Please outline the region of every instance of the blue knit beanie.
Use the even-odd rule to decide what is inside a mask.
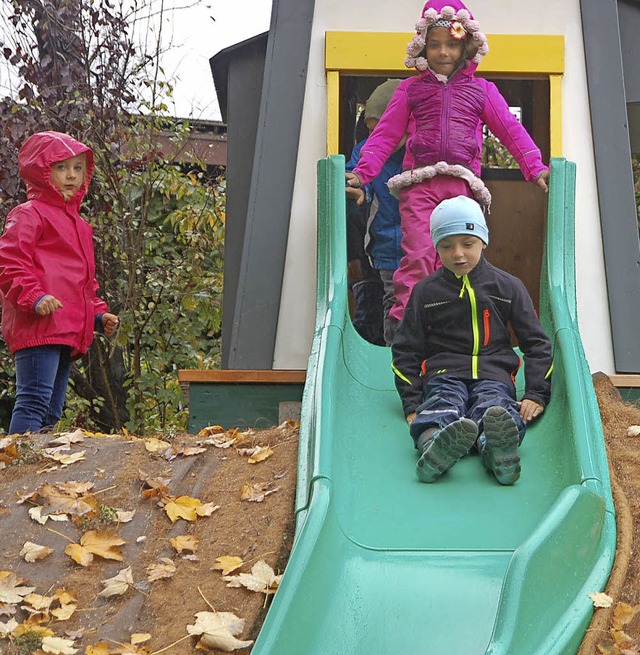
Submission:
[[[474,200],[464,195],[441,201],[432,212],[430,220],[430,231],[432,240],[436,248],[442,239],[454,235],[468,234],[480,238],[485,244],[489,244],[489,236],[487,224],[481,206]]]

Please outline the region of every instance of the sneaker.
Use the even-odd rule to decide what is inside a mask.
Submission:
[[[519,479],[521,471],[519,451],[519,433],[517,424],[505,408],[498,406],[488,408],[483,417],[485,441],[481,451],[481,457],[485,467],[493,473],[500,484],[507,485],[512,485]]]
[[[455,421],[436,433],[433,440],[424,451],[417,463],[416,468],[417,477],[422,482],[429,483],[433,482],[450,468],[465,455],[473,445],[476,439],[478,430],[477,425],[470,419],[464,418]]]

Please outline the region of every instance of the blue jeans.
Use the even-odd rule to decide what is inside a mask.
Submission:
[[[70,372],[71,361],[69,346],[48,345],[21,349],[15,353],[16,385],[16,400],[9,428],[9,434],[21,434],[27,432],[39,432],[42,428],[55,425],[62,415]]]
[[[500,406],[508,410],[518,427],[520,443],[525,436],[526,426],[519,413],[519,406],[514,397],[511,388],[502,382],[491,380],[466,380],[447,374],[434,377],[426,384],[423,403],[416,409],[416,418],[410,427],[410,433],[417,447],[419,437],[428,428],[442,429],[453,421],[467,417],[478,425],[480,435],[483,431],[483,417],[489,407]]]

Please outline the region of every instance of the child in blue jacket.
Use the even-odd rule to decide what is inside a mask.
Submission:
[[[402,171],[402,165],[405,154],[404,140],[390,156],[385,163],[379,175],[363,189],[347,188],[347,197],[359,204],[368,203],[366,234],[364,238],[364,250],[373,268],[378,274],[383,284],[384,336],[385,345],[391,345],[397,322],[389,319],[389,312],[395,304],[395,296],[393,288],[393,274],[398,267],[403,254],[401,243],[402,237],[400,225],[399,202],[392,194],[387,185],[388,180]],[[401,80],[397,79],[388,79],[374,90],[366,102],[364,112],[365,124],[370,132],[374,129],[387,106],[391,97]],[[364,139],[354,147],[350,158],[345,167],[346,172],[350,172],[358,165],[363,147],[368,140]],[[353,286],[355,295],[358,295],[357,281]]]

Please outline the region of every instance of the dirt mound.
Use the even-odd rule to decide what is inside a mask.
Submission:
[[[168,651],[174,655],[192,653],[198,638],[188,636],[186,626],[195,623],[195,613],[205,611],[232,612],[247,622],[238,639],[255,639],[264,616],[265,595],[242,588],[228,588],[220,571],[211,569],[219,556],[240,556],[245,564],[230,575],[249,571],[254,563],[263,561],[281,574],[292,543],[298,431],[295,423],[286,423],[276,429],[243,434],[243,441],[226,448],[214,447],[210,439],[181,434],[172,440],[170,449],[154,440],[86,436],[83,442],[73,444],[67,456],[84,451],[84,458],[68,465],[39,457],[29,463],[30,456],[51,443],[52,436],[35,435],[32,446],[21,446],[20,457],[0,472],[0,530],[4,557],[0,568],[25,580],[21,586],[35,587],[34,593],[50,596],[59,588],[77,594],[77,609],[69,619],[48,623],[56,636],[77,635],[73,647],[83,654],[87,645],[106,642],[115,653],[119,644],[128,644],[133,633],[151,634],[139,653],[159,651],[175,643]],[[43,503],[49,484],[93,482],[92,493],[101,505],[93,518],[62,522],[47,521],[43,526],[29,516],[29,508]],[[116,533],[126,543],[120,546],[121,562],[96,557],[88,566],[80,566],[64,550],[89,531]],[[177,519],[173,524],[165,510],[158,505],[159,498],[141,478],[166,482],[165,498],[185,496],[220,507],[208,516],[198,516],[193,520]],[[120,596],[100,597],[105,581],[130,565],[135,586]],[[171,559],[177,570],[171,578],[148,582],[147,566]],[[54,551],[42,560],[27,562],[20,554],[26,541],[50,548]],[[169,539],[188,534],[198,539],[197,551],[176,552]],[[261,502],[241,500],[242,487],[253,484],[270,491]],[[257,446],[271,447],[272,455],[251,465],[248,450]],[[113,522],[115,510],[136,511],[129,523]],[[0,653],[19,653],[16,645],[0,639]],[[0,621],[7,621],[8,606],[0,602]],[[28,614],[20,608],[13,617],[20,623]],[[190,455],[188,448],[203,448],[203,452]]]

